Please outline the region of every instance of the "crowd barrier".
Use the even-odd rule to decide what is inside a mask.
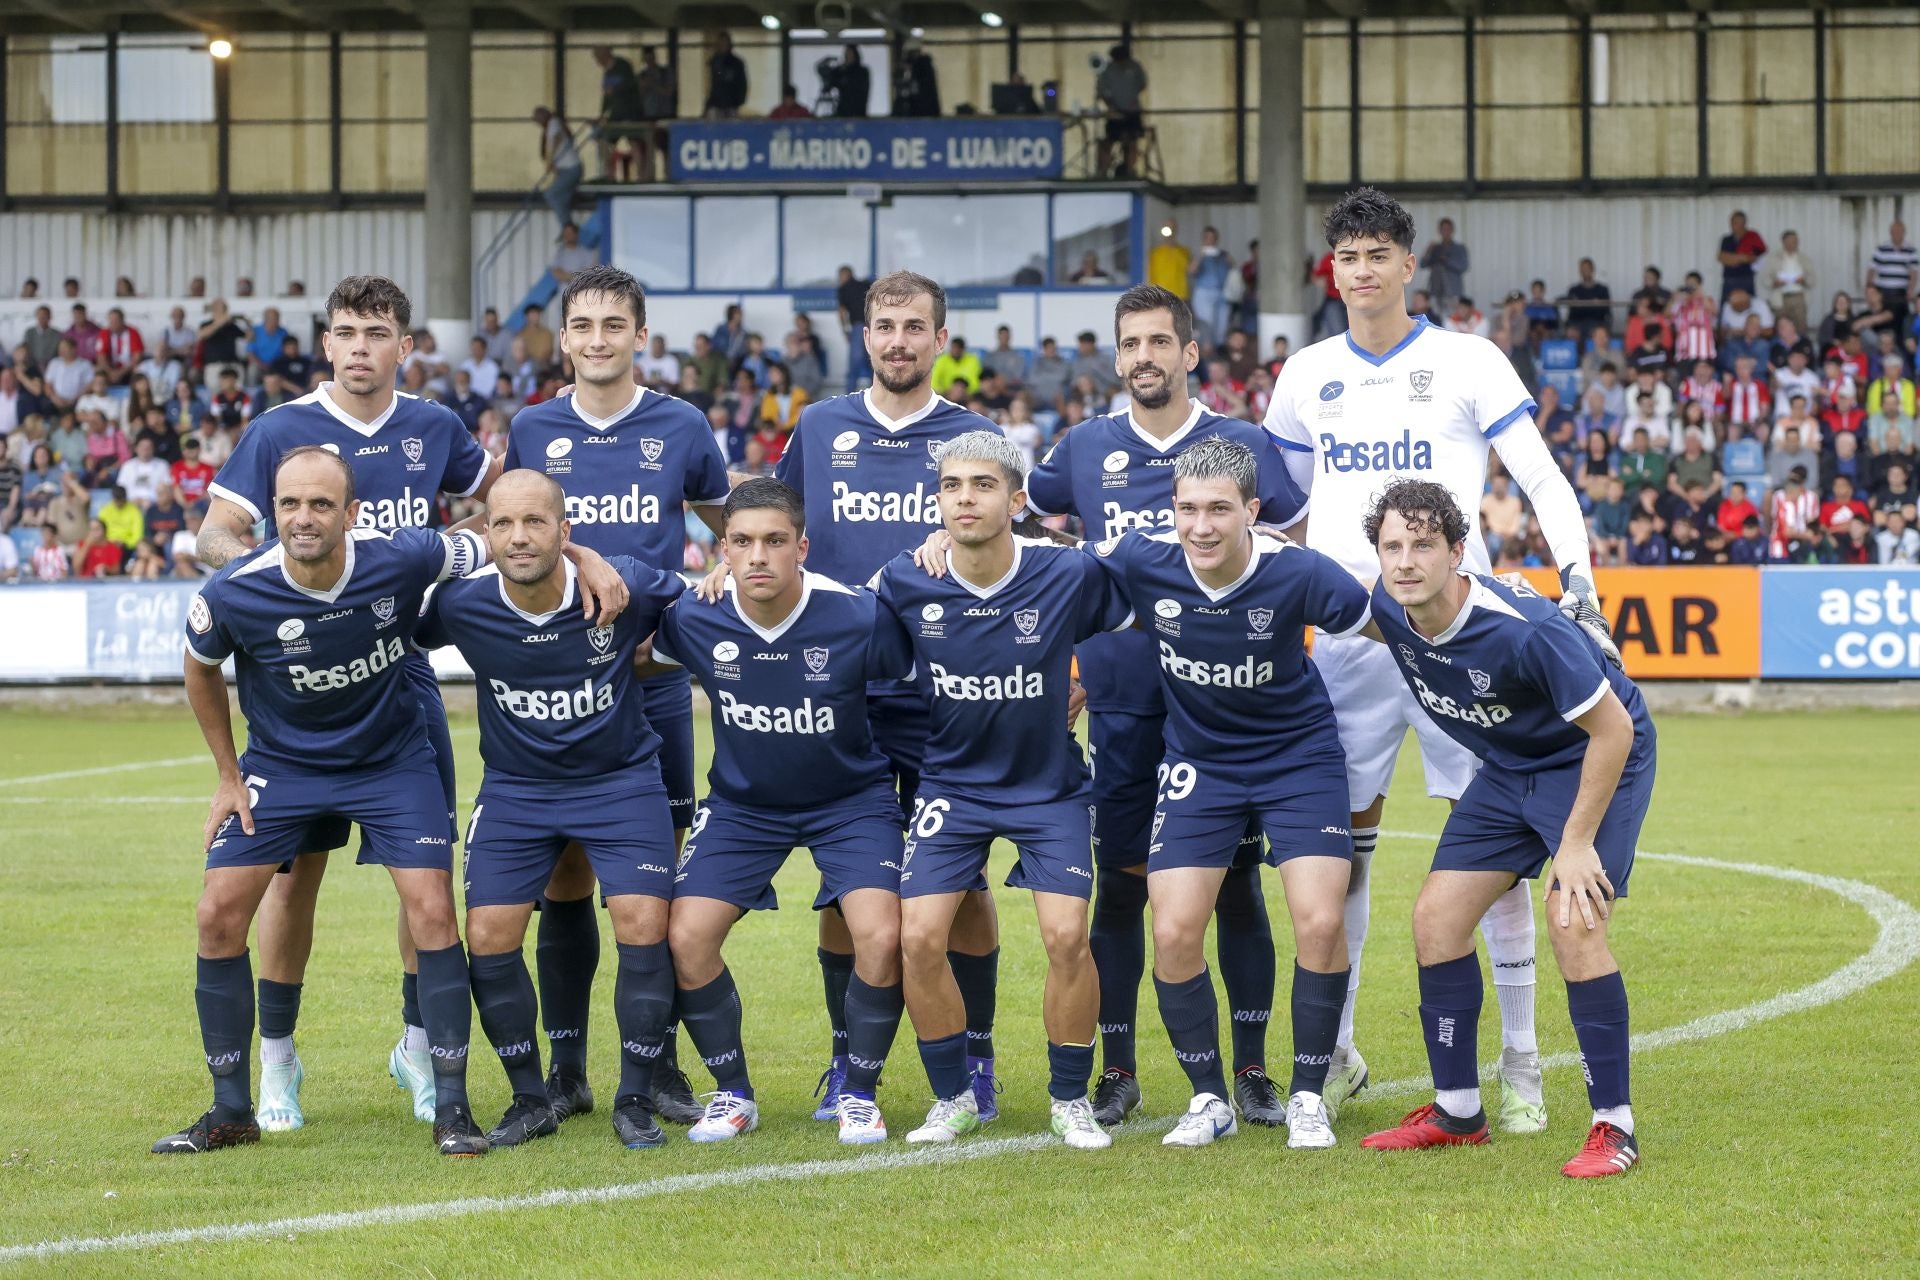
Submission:
[[[1895,679],[1920,677],[1920,567],[1762,567],[1759,568],[1691,567],[1598,570],[1596,586],[1629,673],[1638,679]],[[187,582],[101,583],[0,588],[0,682],[172,681],[180,678],[185,614],[196,585]],[[472,679],[456,650],[436,652],[434,666],[447,679]],[[1558,582],[1551,571],[1527,571],[1543,593],[1557,593]]]

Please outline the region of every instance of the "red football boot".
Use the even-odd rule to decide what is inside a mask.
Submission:
[[[1431,1103],[1408,1113],[1396,1127],[1371,1134],[1362,1140],[1362,1147],[1378,1150],[1407,1150],[1456,1145],[1481,1145],[1489,1142],[1489,1128],[1484,1110],[1475,1116],[1464,1120],[1447,1115]]]
[[[1562,1167],[1563,1175],[1574,1178],[1597,1178],[1624,1173],[1639,1162],[1640,1157],[1635,1136],[1610,1123],[1602,1121],[1593,1124],[1580,1152]]]

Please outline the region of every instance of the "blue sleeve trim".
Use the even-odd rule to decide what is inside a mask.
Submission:
[[[1305,453],[1313,453],[1314,449],[1312,445],[1297,442],[1278,436],[1272,436],[1276,444],[1283,448]]]
[[[1524,400],[1515,408],[1483,431],[1484,438],[1492,439],[1520,418],[1534,411],[1538,407],[1533,399],[1529,398]]]

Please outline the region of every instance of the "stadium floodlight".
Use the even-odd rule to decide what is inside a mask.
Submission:
[[[980,16],[982,23],[988,27],[997,29],[1003,26],[1004,20],[998,13],[991,11],[983,11]]]
[[[215,38],[209,42],[208,51],[211,57],[218,60],[224,60],[230,57],[233,52],[233,43],[227,38]]]
[[[760,20],[761,24],[767,31],[778,31],[782,25],[781,18],[773,14],[764,14]]]

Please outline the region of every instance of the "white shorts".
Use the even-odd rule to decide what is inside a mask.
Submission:
[[[1361,812],[1388,791],[1407,727],[1417,733],[1429,796],[1457,801],[1480,768],[1476,756],[1445,734],[1419,707],[1396,668],[1390,647],[1358,635],[1339,639],[1315,630],[1312,657],[1326,687],[1335,712],[1341,744],[1345,754],[1351,812]]]

